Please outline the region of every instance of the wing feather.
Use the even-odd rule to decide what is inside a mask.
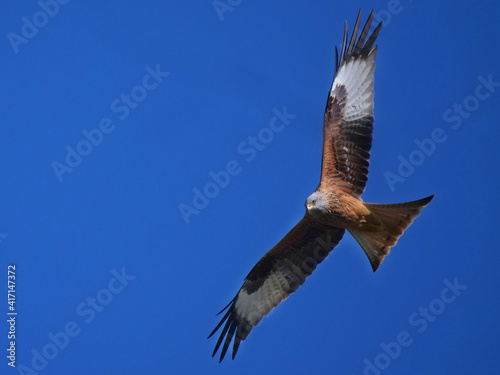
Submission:
[[[327,227],[312,220],[308,213],[302,220],[273,248],[256,264],[247,276],[243,285],[235,297],[226,308],[221,311],[227,310],[222,319],[208,337],[214,335],[225,322],[225,324],[213,352],[213,357],[223,342],[220,360],[222,361],[234,336],[234,341],[232,355],[233,360],[241,342],[260,321],[266,315],[297,289],[338,243],[346,230],[333,227]]]
[[[345,21],[344,26],[344,34],[342,46],[341,53],[340,62],[344,60],[345,55],[346,47],[348,32],[348,28],[347,21]]]
[[[356,41],[359,25],[360,20],[361,16],[361,10],[360,10],[357,17],[352,35],[350,41],[347,52],[347,56],[348,56],[353,53],[352,52]]]
[[[375,63],[374,63],[377,47],[373,45],[381,27],[380,22],[366,41],[373,18],[373,10],[356,41],[361,15],[361,10],[357,17],[353,32],[348,46],[346,46],[347,34],[347,26],[345,30],[340,60],[337,60],[338,53],[336,53],[335,76],[326,106],[323,133],[324,137],[321,179],[320,185],[330,190],[334,187],[340,188],[356,197],[360,198],[365,188],[368,177],[368,171],[373,129],[373,90]]]
[[[367,36],[373,19],[374,14],[373,10],[369,16],[367,21],[364,26],[357,43],[353,51],[354,55],[360,52],[360,50],[364,43]],[[361,9],[358,14],[358,20],[360,19]]]

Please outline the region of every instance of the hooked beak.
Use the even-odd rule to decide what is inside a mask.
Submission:
[[[309,203],[309,204],[306,205],[307,210],[310,211],[313,207],[313,205]]]

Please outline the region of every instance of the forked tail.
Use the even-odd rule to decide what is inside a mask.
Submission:
[[[379,222],[375,229],[367,230],[358,229],[349,231],[361,246],[368,257],[374,272],[376,271],[386,255],[388,255],[391,247],[395,246],[399,238],[412,222],[420,213],[421,210],[433,199],[433,195],[429,197],[415,201],[405,203],[393,204],[378,204],[364,203],[374,217],[375,221]]]

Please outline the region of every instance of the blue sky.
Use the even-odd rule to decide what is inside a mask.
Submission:
[[[172,1],[112,2],[42,1],[2,3],[0,147],[2,182],[0,189],[0,269],[3,281],[0,373],[11,374],[276,374],[497,374],[500,301],[498,297],[498,155],[500,91],[500,6],[494,1],[358,1],[247,1],[193,2]],[[205,339],[219,320],[215,315],[235,295],[252,266],[299,221],[304,212],[303,202],[319,183],[323,112],[334,68],[334,46],[341,44],[344,18],[352,28],[359,7],[365,18],[373,7],[384,24],[379,36],[375,78],[375,125],[370,171],[364,201],[396,203],[437,195],[374,274],[360,247],[349,234],[297,292],[265,318],[241,345],[236,360],[219,363],[211,355],[216,339]],[[7,265],[16,265],[15,369],[8,366]],[[271,120],[283,125],[278,132],[269,131]],[[192,207],[191,215],[181,214],[180,204]],[[213,183],[226,170],[230,179]],[[211,196],[196,201],[197,190]],[[252,146],[252,136],[262,141]]]

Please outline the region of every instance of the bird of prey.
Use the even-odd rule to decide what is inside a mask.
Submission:
[[[352,35],[347,45],[347,25],[346,21],[340,59],[335,48],[335,71],[333,83],[327,101],[323,129],[323,147],[321,176],[318,188],[305,202],[306,210],[304,217],[283,239],[260,259],[247,276],[237,295],[219,314],[227,310],[209,338],[223,326],[222,331],[214,349],[213,357],[223,343],[219,363],[224,357],[234,336],[232,355],[233,360],[240,344],[263,317],[296,290],[341,240],[346,230],[355,238],[366,254],[375,272],[398,239],[426,205],[432,200],[433,196],[411,202],[395,204],[383,204],[363,203],[361,197],[367,181],[374,118],[373,111],[375,58],[378,47],[374,43],[382,25],[381,21],[368,38],[373,18],[372,11],[358,38],[361,11],[359,11]]]

